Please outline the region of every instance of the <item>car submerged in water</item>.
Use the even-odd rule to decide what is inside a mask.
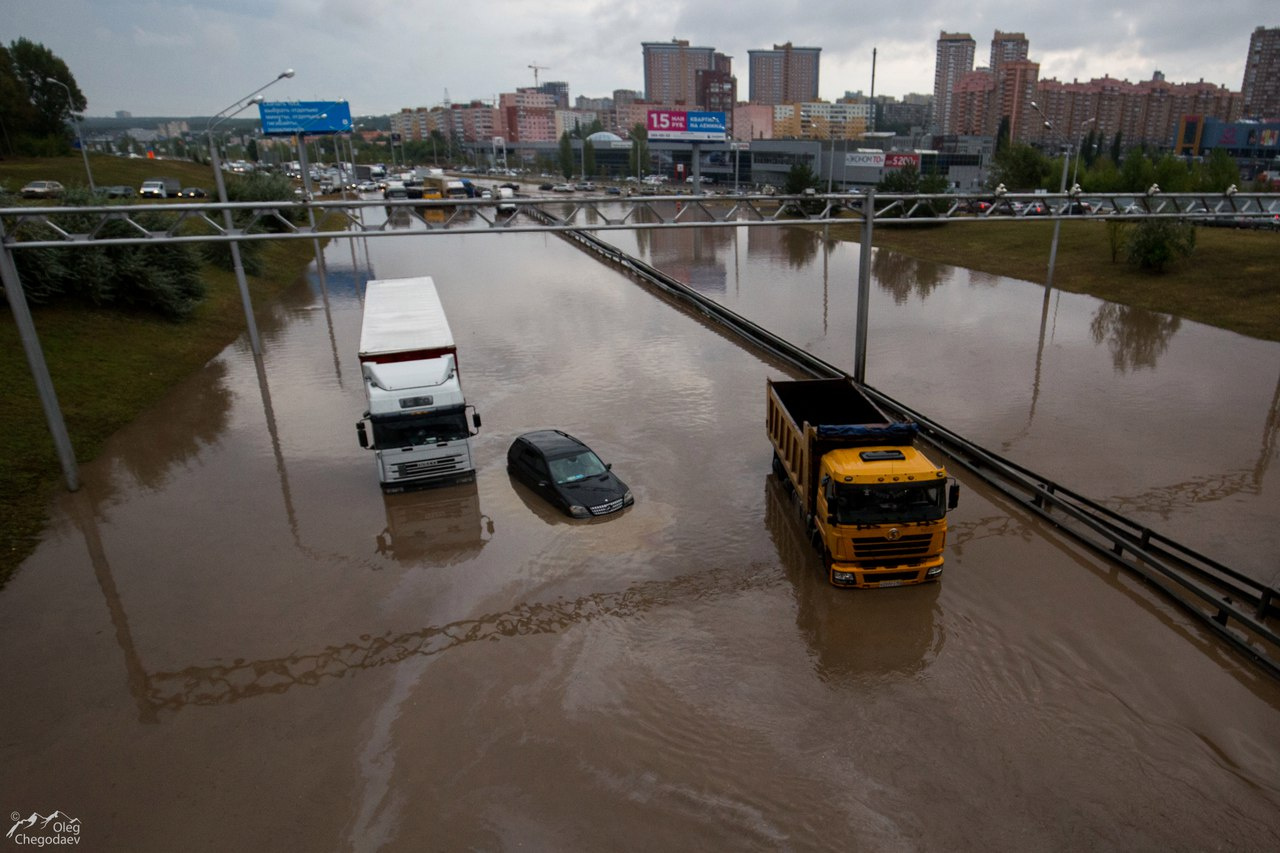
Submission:
[[[543,498],[573,518],[589,518],[610,515],[634,504],[632,492],[585,443],[560,430],[540,430],[519,435],[509,447],[507,459],[509,472]]]

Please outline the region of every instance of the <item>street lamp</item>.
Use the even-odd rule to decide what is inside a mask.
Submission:
[[[1046,288],[1051,287],[1059,239],[1061,223],[1061,218],[1055,218],[1053,234],[1046,278]],[[1060,193],[1065,194],[1067,185],[1067,179],[1068,161],[1070,157],[1071,146],[1069,140],[1061,139],[1065,144],[1065,152],[1061,180]],[[1046,129],[1062,138],[1044,114],[1036,102],[1031,101],[1030,105],[1040,116]]]
[[[44,77],[45,81],[61,86],[66,92],[68,100],[69,113],[76,131],[77,137],[84,161],[91,193],[96,190],[88,159],[87,152],[79,124],[74,115],[74,106],[70,89],[68,85],[54,77]]]
[[[223,206],[224,225],[228,233],[233,233],[235,228],[231,212],[225,206],[228,202],[222,170],[212,132],[217,125],[253,105],[259,104],[264,100],[258,94],[280,80],[294,77],[294,69],[286,69],[275,78],[211,117],[206,127],[206,133],[219,201]],[[236,278],[246,320],[252,350],[255,355],[261,355],[262,350],[238,243],[234,238],[229,244]]]
[[[1077,145],[1076,160],[1073,168],[1072,185],[1078,187],[1078,169],[1082,153]],[[1097,121],[1096,117],[1087,119],[1079,125],[1078,132],[1083,131],[1084,126]]]

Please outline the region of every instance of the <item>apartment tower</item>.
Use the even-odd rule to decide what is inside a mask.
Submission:
[[[672,105],[681,104],[692,106],[697,105],[697,71],[729,70],[729,58],[709,47],[691,47],[688,40],[674,40],[670,42],[642,42],[644,70],[645,98],[652,103]]]
[[[934,95],[932,113],[929,125],[932,132],[938,134],[949,132],[947,125],[951,112],[954,87],[962,76],[973,70],[976,47],[974,39],[968,33],[951,33],[941,32],[937,42],[935,66]]]
[[[754,104],[764,104],[771,105],[814,102],[818,100],[820,47],[795,47],[789,42],[782,45],[775,45],[772,50],[749,50],[749,101]]]
[[[1266,28],[1258,26],[1251,36],[1241,91],[1243,103],[1243,112],[1246,117],[1262,119],[1280,119],[1280,28]]]

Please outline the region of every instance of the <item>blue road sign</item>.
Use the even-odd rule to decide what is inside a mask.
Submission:
[[[259,105],[263,132],[268,135],[344,133],[353,129],[349,105],[345,100],[334,101],[305,101],[264,102]]]

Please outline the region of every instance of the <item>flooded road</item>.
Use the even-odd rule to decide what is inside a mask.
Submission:
[[[1181,319],[1016,281],[874,250],[866,382],[967,437],[1267,584],[1280,586],[1280,478],[1270,473],[1280,438],[1280,344],[1255,340]],[[699,291],[847,371],[853,371],[859,247],[815,229],[737,228],[604,233],[606,239],[696,287]],[[982,226],[958,224],[969,229],[980,240]]]
[[[85,850],[515,850],[1270,850],[1280,844],[1280,689],[1126,574],[1061,540],[1001,498],[966,480],[941,585],[857,593],[828,586],[791,505],[771,477],[764,423],[764,380],[789,375],[552,235],[386,238],[330,248],[323,292],[315,275],[278,306],[258,310],[266,353],[260,366],[241,340],[113,439],[100,459],[82,467],[83,491],[59,497],[45,541],[0,594],[0,644],[5,656],[1,786],[10,812],[76,816]],[[1078,327],[1094,309],[1054,295],[1043,349],[1038,346],[1040,292],[942,272],[930,292],[877,289],[868,379],[957,429],[1098,496],[1169,495],[1141,506],[1187,534],[1205,510],[1224,540],[1275,494],[1266,477],[1276,348],[1239,339],[1237,374],[1263,387],[1194,431],[1207,440],[1248,424],[1252,441],[1214,443],[1217,463],[1180,459],[1192,437],[1158,445],[1159,429],[1115,403],[1139,398],[1152,407],[1182,366],[1206,395],[1234,393],[1213,365],[1227,347],[1206,342],[1175,355],[1200,334],[1183,323],[1151,367],[1115,368],[1107,334],[1089,350]],[[434,275],[458,345],[463,385],[483,416],[476,483],[385,498],[353,428],[364,406],[356,354],[363,279]],[[762,228],[666,249],[655,233],[640,238],[656,263],[676,273],[682,256],[697,284],[832,362],[852,364],[853,275],[822,277],[823,252],[798,265],[787,252],[724,254],[734,241],[793,241]],[[570,522],[507,476],[504,451],[517,433],[557,426],[586,440],[634,489],[637,505],[606,522]],[[1174,485],[1252,469],[1256,483],[1216,502],[1192,501]],[[1238,558],[1269,572],[1273,529],[1256,530]],[[854,247],[837,247],[827,270],[857,268]],[[1093,424],[1089,439],[1054,436],[1054,425]],[[1192,398],[1173,408],[1191,414],[1215,405]],[[1144,427],[1160,458],[1140,460]]]

